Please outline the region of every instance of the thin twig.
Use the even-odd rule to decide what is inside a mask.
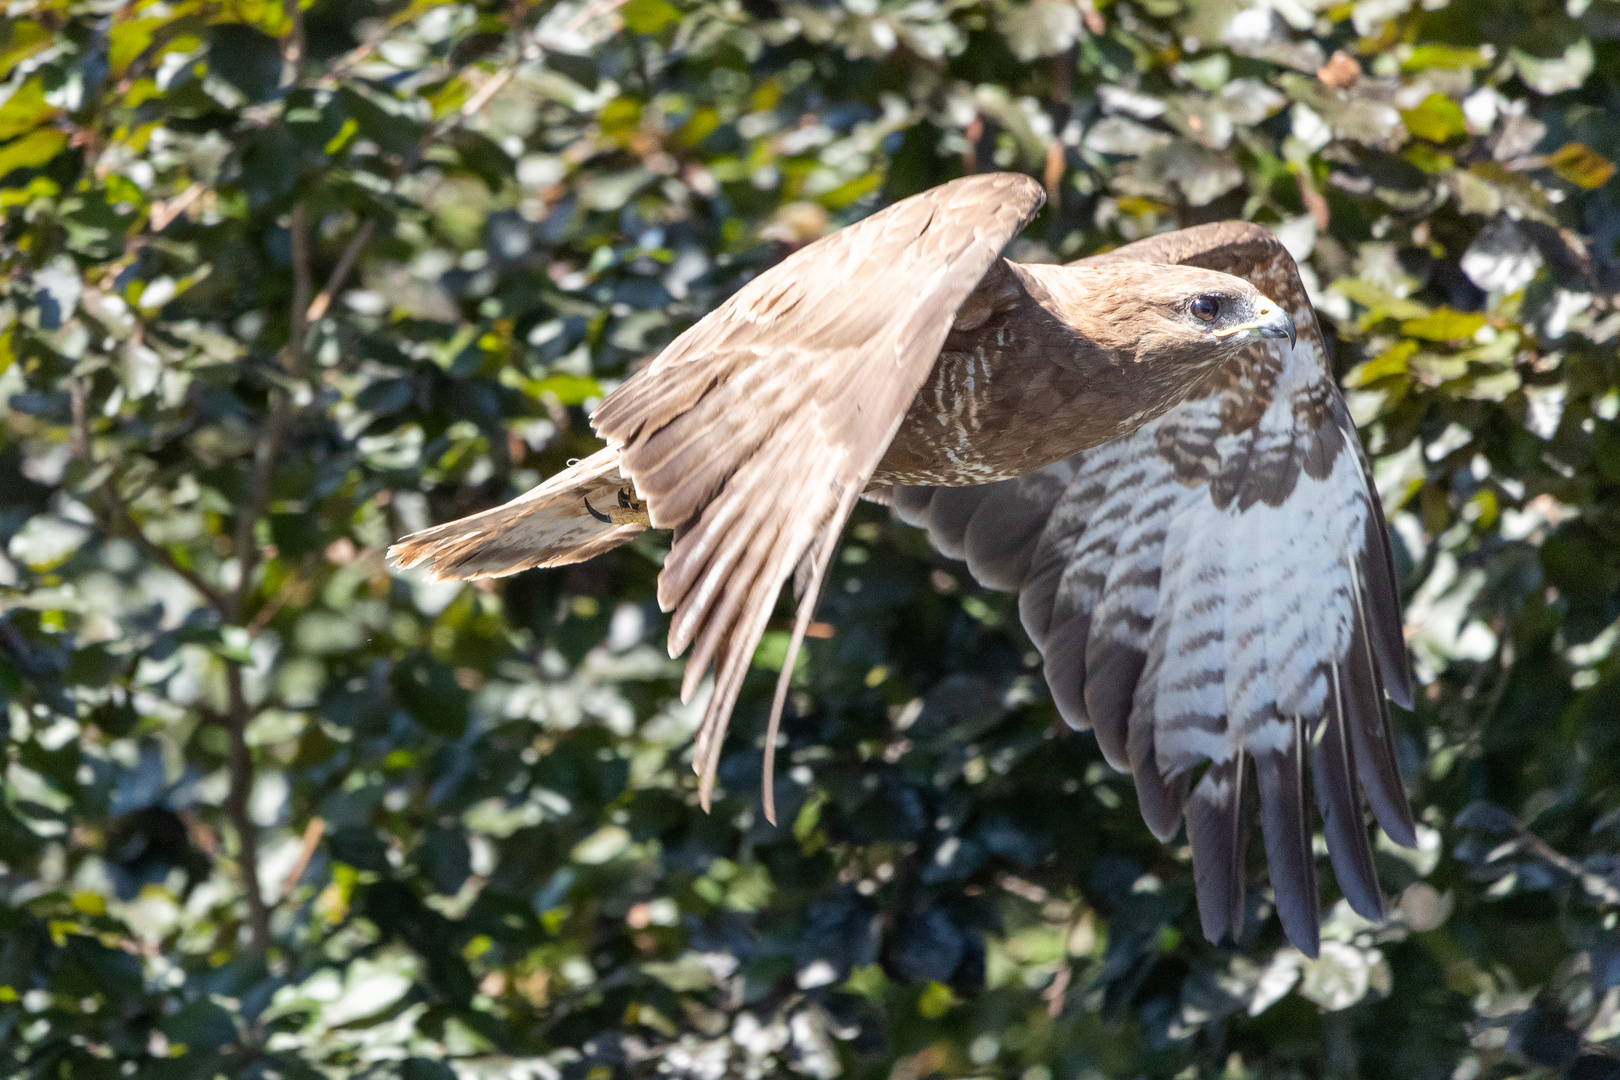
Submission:
[[[226,812],[238,837],[240,877],[248,908],[251,945],[256,955],[266,955],[270,940],[269,912],[259,884],[256,831],[249,808],[254,779],[251,751],[245,737],[251,714],[242,687],[242,664],[233,660],[225,663],[230,702],[226,725],[229,742],[229,788],[225,802]],[[253,535],[256,524],[268,505],[274,466],[292,411],[288,389],[275,385],[271,390],[270,412],[264,436],[258,444],[248,496],[238,521],[235,546],[240,576],[231,606],[230,621],[241,624],[261,553]],[[305,206],[301,201],[293,207],[290,223],[294,284],[289,339],[282,358],[285,373],[295,377],[301,368],[310,288],[309,258]]]
[[[1054,1019],[1061,1015],[1066,1004],[1067,994],[1072,978],[1072,966],[1065,957],[1065,962],[1058,967],[1051,982],[1041,995],[1046,1002],[1048,1016]]]
[[[1544,861],[1550,863],[1579,882],[1588,894],[1606,904],[1620,907],[1620,890],[1611,885],[1604,877],[1589,870],[1583,865],[1553,848],[1532,831],[1526,823],[1515,817],[1512,822],[1523,843],[1531,852]]]
[[[570,33],[578,30],[588,23],[591,19],[608,15],[617,10],[625,4],[628,0],[590,0],[570,21],[565,28]]]
[[[297,859],[285,876],[281,884],[280,894],[283,899],[291,893],[302,877],[317,848],[325,830],[324,820],[318,816],[311,819],[305,829]]]
[[[101,520],[106,533],[128,539],[149,559],[160,564],[183,579],[217,611],[224,614],[224,600],[220,593],[194,570],[180,562],[172,553],[148,538],[117,493],[110,474],[86,494],[86,502]],[[84,464],[87,470],[93,470],[95,463],[88,421],[87,391],[84,378],[75,376],[69,379],[71,416],[70,450],[74,458]]]
[[[302,15],[299,0],[284,0],[283,7],[288,24],[288,32],[282,43],[282,59],[289,69],[285,80],[290,84],[296,84],[298,80],[298,67],[304,54],[304,39]]]
[[[460,111],[463,116],[470,117],[477,114],[488,102],[511,78],[515,72],[515,67],[508,66],[501,69],[487,79],[461,107]]]
[[[87,395],[83,377],[73,375],[70,379],[70,401],[72,428],[70,449],[74,457],[89,467],[93,467],[92,450],[89,433]]]
[[[306,325],[314,325],[324,316],[336,294],[348,276],[359,254],[374,233],[376,223],[374,219],[368,219],[361,226],[345,249],[322,290],[309,305],[305,317]]]
[[[278,386],[271,391],[271,414],[267,423],[265,435],[256,446],[253,473],[250,482],[248,499],[240,510],[234,542],[238,565],[238,582],[230,605],[229,620],[239,625],[242,621],[260,554],[254,538],[254,528],[266,505],[274,460],[277,454],[288,407],[286,392]]]
[[[130,541],[148,558],[160,564],[181,578],[205,599],[211,607],[222,615],[226,613],[226,598],[194,570],[180,562],[170,551],[148,538],[124,504],[112,495],[110,481],[100,486],[101,500],[107,503],[112,519],[109,531]]]
[[[306,206],[301,200],[292,207],[289,225],[294,286],[288,344],[283,356],[283,363],[288,375],[295,377],[301,372],[304,346],[309,322],[307,314],[311,306],[310,292],[312,287]]]
[[[194,183],[183,192],[167,200],[153,203],[149,211],[149,225],[152,232],[161,232],[178,217],[188,211],[208,190],[206,184]]]
[[[287,389],[274,385],[270,392],[270,412],[264,436],[257,445],[253,472],[246,502],[239,517],[235,539],[239,576],[231,613],[231,621],[240,625],[253,587],[253,577],[261,555],[252,532],[268,504],[274,466],[291,414],[291,402]],[[311,304],[309,258],[305,205],[300,201],[292,209],[289,223],[294,282],[288,341],[282,355],[283,370],[290,377],[296,377],[302,369],[302,356],[307,328],[306,314]]]
[[[251,713],[243,691],[242,664],[227,660],[229,761],[230,784],[224,806],[238,837],[240,874],[247,905],[252,951],[263,957],[270,945],[270,919],[258,878],[257,837],[249,807],[255,777],[251,753],[245,738]],[[230,622],[241,624],[261,554],[254,536],[255,527],[268,505],[275,463],[290,419],[292,404],[288,388],[272,385],[266,429],[257,447],[247,498],[238,518],[234,547],[240,575],[230,606]],[[306,208],[301,200],[291,209],[290,224],[294,285],[290,317],[289,338],[282,360],[286,374],[293,379],[301,373],[311,296]],[[287,25],[282,44],[285,87],[298,87],[305,48],[303,21],[299,0],[282,0]]]

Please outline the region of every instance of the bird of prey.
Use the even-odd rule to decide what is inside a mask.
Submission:
[[[998,255],[1044,202],[1040,185],[1018,174],[968,176],[902,201],[797,251],[747,284],[606,397],[591,419],[607,447],[506,505],[403,538],[389,557],[441,580],[497,576],[591,558],[651,527],[675,532],[657,583],[673,657],[693,646],[681,692],[689,699],[711,667],[716,675],[693,755],[707,807],[724,732],[743,679],[783,584],[792,577],[800,600],[766,738],[765,811],[773,819],[771,768],[788,679],[843,523],[862,495],[890,506],[989,588],[1014,592],[1060,713],[1073,728],[1093,730],[1109,763],[1133,774],[1146,824],[1167,842],[1186,821],[1202,927],[1211,941],[1243,930],[1247,821],[1257,804],[1277,909],[1290,941],[1313,956],[1319,943],[1318,895],[1305,790],[1309,772],[1336,876],[1351,906],[1370,919],[1383,914],[1361,798],[1394,841],[1414,844],[1414,825],[1395,764],[1385,693],[1407,706],[1412,692],[1382,511],[1295,263],[1268,230],[1241,221],[1202,226],[1147,239],[1064,266],[1014,264]]]

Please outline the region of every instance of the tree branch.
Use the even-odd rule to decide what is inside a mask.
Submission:
[[[268,503],[274,466],[291,414],[291,400],[285,387],[273,386],[270,392],[270,413],[263,438],[258,443],[246,500],[238,520],[234,546],[239,566],[239,577],[232,605],[231,621],[241,625],[260,555],[252,533]],[[301,370],[310,298],[310,270],[305,205],[300,201],[292,209],[289,223],[294,283],[288,342],[283,351],[282,366],[288,378],[295,378]]]
[[[373,234],[376,223],[374,219],[368,219],[361,226],[345,249],[322,290],[307,307],[305,317],[306,326],[315,324],[325,315],[333,298],[343,285],[360,253]]]
[[[301,200],[292,207],[289,225],[294,292],[292,301],[289,339],[283,357],[283,363],[288,375],[295,377],[301,372],[305,340],[309,324],[308,313],[311,306],[311,279],[309,246],[305,204]]]
[[[282,880],[280,900],[285,900],[297,886],[314,854],[324,833],[325,821],[317,815],[309,821],[303,835],[297,859]]]
[[[224,807],[238,838],[241,883],[247,904],[251,946],[257,956],[265,956],[270,944],[270,917],[258,878],[257,838],[249,807],[255,774],[245,731],[252,717],[243,689],[242,664],[232,660],[225,662],[230,708],[225,722],[229,741],[228,772],[230,783]],[[246,500],[237,523],[235,546],[240,575],[230,606],[230,621],[240,625],[253,589],[254,575],[262,554],[254,538],[255,526],[268,505],[274,467],[291,416],[292,402],[288,388],[278,385],[271,387],[270,415],[257,449]],[[289,222],[294,282],[288,341],[282,356],[283,370],[290,380],[301,373],[310,298],[309,248],[305,204],[299,201],[292,209]],[[289,55],[302,45],[296,40],[288,48]],[[296,11],[296,0],[287,0],[290,9]],[[295,22],[292,38],[300,33]]]
[[[1611,906],[1620,905],[1620,890],[1613,886],[1601,875],[1589,870],[1586,866],[1556,850],[1530,829],[1529,825],[1516,817],[1512,817],[1513,827],[1519,836],[1521,843],[1534,855],[1557,868],[1578,882],[1589,895],[1601,903]]]
[[[229,738],[228,769],[230,784],[223,806],[238,839],[238,863],[242,886],[247,905],[251,948],[255,955],[262,957],[267,953],[270,940],[270,914],[259,883],[256,835],[250,804],[254,775],[251,754],[245,736],[250,716],[243,688],[241,663],[227,662],[227,679],[229,706],[225,724]]]
[[[511,78],[515,72],[515,67],[508,66],[502,68],[487,79],[469,98],[461,107],[461,115],[468,117],[476,115],[489,101]]]
[[[163,566],[183,579],[221,615],[225,614],[225,597],[194,570],[180,562],[171,552],[149,539],[116,492],[112,477],[108,476],[86,493],[86,501],[101,523],[104,532],[130,540],[148,559]],[[71,414],[70,450],[74,458],[93,470],[95,463],[88,421],[87,391],[82,377],[74,376],[69,379]]]
[[[128,509],[111,491],[107,482],[99,489],[112,517],[108,531],[129,540],[148,558],[160,564],[181,578],[204,598],[210,606],[223,616],[226,614],[226,598],[195,571],[181,563],[172,553],[147,537]]]
[[[290,70],[283,78],[290,84],[296,84],[298,80],[298,68],[304,52],[304,37],[302,15],[299,0],[284,0],[283,5],[284,15],[288,24],[288,32],[282,43],[282,54],[284,62]]]

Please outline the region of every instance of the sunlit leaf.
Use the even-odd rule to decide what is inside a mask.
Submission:
[[[0,179],[17,169],[41,167],[45,165],[67,146],[68,138],[67,133],[57,130],[37,130],[0,147]]]
[[[9,139],[32,130],[56,115],[59,110],[46,102],[43,79],[36,77],[27,81],[0,105],[0,139]]]
[[[1416,108],[1401,111],[1401,117],[1409,131],[1420,138],[1439,143],[1467,134],[1467,123],[1461,108],[1448,97],[1437,93],[1428,95]]]
[[[625,26],[636,33],[655,34],[671,23],[678,21],[681,16],[680,10],[666,0],[628,0],[620,10]]]
[[[1547,163],[1562,177],[1583,188],[1594,189],[1601,187],[1613,177],[1616,171],[1616,165],[1597,151],[1581,143],[1567,143],[1549,155]]]
[[[1432,341],[1453,341],[1471,338],[1486,322],[1484,314],[1460,312],[1445,308],[1440,308],[1426,315],[1405,319],[1400,324],[1401,332],[1406,335]]]

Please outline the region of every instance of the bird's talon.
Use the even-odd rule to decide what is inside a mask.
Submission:
[[[650,527],[650,518],[644,503],[634,498],[631,488],[626,487],[619,490],[617,506],[609,507],[605,513],[594,508],[587,498],[583,500],[588,513],[596,520],[616,526],[637,524]]]

